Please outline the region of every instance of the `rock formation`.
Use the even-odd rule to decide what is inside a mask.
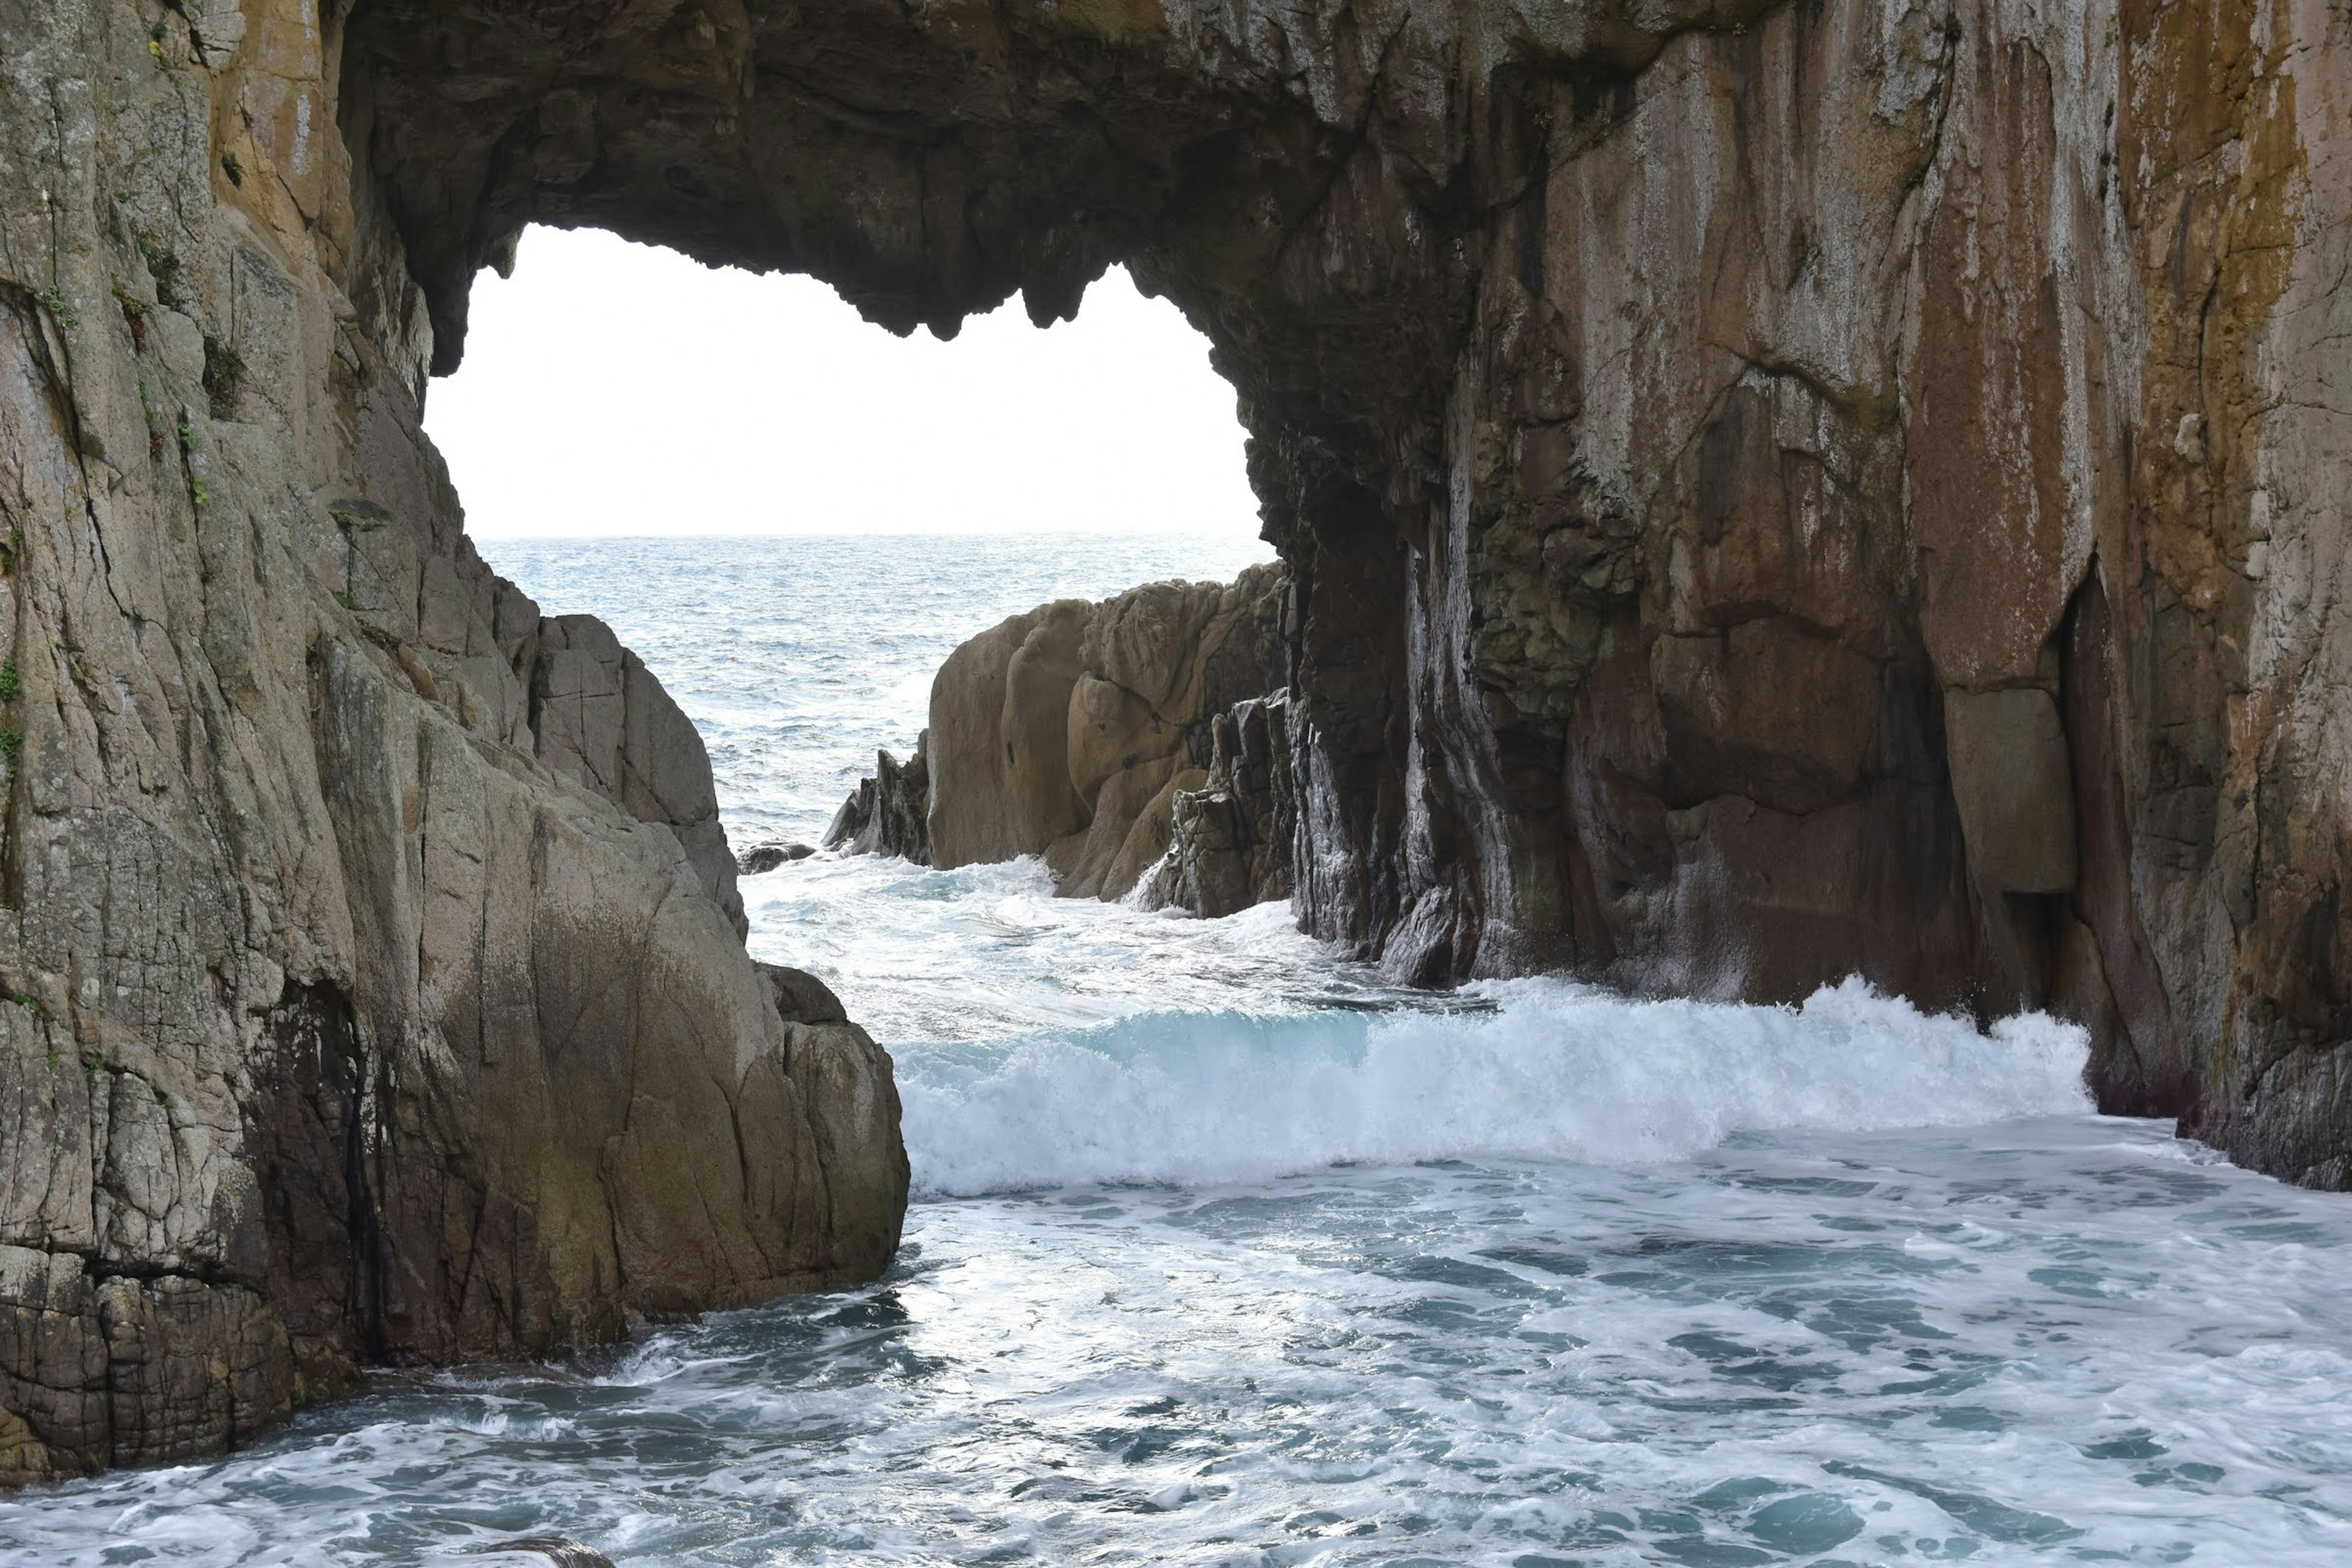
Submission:
[[[823,847],[852,853],[894,855],[921,865],[931,864],[929,828],[930,776],[925,735],[908,762],[902,765],[887,749],[878,751],[877,774],[863,780],[838,810],[823,837]]]
[[[1588,0],[1349,5],[685,5],[614,24],[588,5],[534,7],[529,26],[416,0],[357,13],[345,71],[369,82],[370,118],[351,119],[400,218],[445,364],[457,353],[467,279],[530,220],[610,226],[713,260],[818,271],[885,325],[941,329],[1019,289],[1040,321],[1067,314],[1101,267],[1117,258],[1206,331],[1254,434],[1251,473],[1298,596],[1291,722],[1298,911],[1309,928],[1421,980],[1559,966],[1637,989],[1785,999],[1853,971],[1933,1006],[2053,1005],[2092,1025],[2102,1103],[2184,1121],[2247,1163],[2324,1186],[2352,1184],[2352,924],[2345,918],[2352,628],[2332,328],[2346,245],[2347,35],[2317,0],[2038,6],[2010,0]]]
[[[1286,695],[1243,700],[1212,719],[1210,761],[1197,785],[1171,795],[1168,850],[1152,871],[1144,900],[1152,908],[1180,908],[1204,918],[1215,918],[1293,895],[1298,823],[1289,736],[1289,705]]]
[[[736,857],[737,872],[745,876],[760,874],[773,870],[783,865],[808,858],[815,853],[815,847],[798,842],[785,841],[770,841],[749,847]]]
[[[741,908],[700,740],[650,673],[593,619],[550,616],[481,564],[418,417],[435,335],[383,185],[342,139],[344,13],[287,0],[162,7],[131,0],[6,1],[0,19],[0,1484],[216,1451],[374,1363],[552,1354],[610,1338],[635,1321],[872,1276],[894,1248],[907,1184],[887,1058],[837,1016],[790,1017],[743,950]]]
[[[3,1452],[24,1470],[195,1451],[248,1429],[358,1357],[555,1348],[646,1311],[832,1274],[798,1178],[753,1190],[733,1149],[653,1153],[674,1129],[739,1125],[785,1169],[814,1142],[772,1001],[735,944],[718,867],[662,769],[630,783],[601,718],[540,753],[545,707],[590,692],[541,664],[541,617],[479,566],[416,419],[428,370],[458,363],[469,282],[533,221],[606,226],[715,262],[818,272],[885,326],[942,330],[1017,291],[1051,321],[1115,260],[1198,322],[1239,394],[1267,531],[1286,561],[1295,897],[1307,925],[1420,979],[1561,966],[1635,988],[1782,999],[1853,971],[1932,1005],[2054,1005],[2092,1025],[2105,1105],[2171,1113],[2245,1163],[2318,1185],[2352,1185],[2351,602],[2336,322],[2352,227],[2352,37],[2321,0],[2036,6],[2022,0],[1362,0],[1303,6],[1184,0],[657,0],[0,1],[0,493],[7,516],[0,1030]],[[618,666],[619,735],[657,718]]]
[[[1282,683],[1284,578],[1278,564],[1250,568],[1231,584],[1168,582],[1147,584],[1097,604],[1067,599],[1009,619],[959,646],[935,676],[930,697],[929,834],[932,862],[943,868],[1043,854],[1065,895],[1119,899],[1131,891],[1169,849],[1177,800],[1207,784],[1214,721],[1235,705]]]

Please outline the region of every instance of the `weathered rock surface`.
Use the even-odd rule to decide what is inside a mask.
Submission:
[[[404,228],[444,363],[457,355],[467,279],[529,220],[604,224],[716,260],[819,271],[884,323],[942,328],[1019,289],[1040,321],[1066,313],[1104,263],[1120,258],[1208,331],[1253,432],[1252,474],[1299,598],[1292,725],[1299,911],[1311,929],[1423,979],[1560,966],[1634,988],[1784,999],[1853,971],[1932,1005],[2066,1005],[2098,1029],[2095,1078],[2110,1107],[2171,1113],[2247,1163],[2315,1184],[2352,1184],[2352,921],[2346,920],[2352,618],[2335,334],[2347,239],[2347,35],[2318,0],[2052,6],[2006,0],[1592,0],[1324,5],[683,6],[616,22],[584,3],[511,15],[451,2],[362,6],[346,67],[372,84],[364,142]],[[970,825],[979,840],[1052,841],[1070,809],[1045,772],[1034,822]]]
[[[2352,177],[2352,37],[2320,0],[2057,6],[2007,0],[956,4],[381,0],[166,10],[134,0],[0,0],[0,495],[6,508],[7,802],[0,970],[29,1006],[9,1023],[7,1209],[11,1320],[53,1359],[9,1363],[0,1449],[68,1466],[214,1446],[352,1358],[554,1346],[652,1307],[649,1283],[820,1277],[798,1186],[751,1193],[735,1164],[667,1162],[638,1205],[651,1130],[732,1110],[803,1147],[774,1003],[736,952],[715,862],[657,780],[634,797],[588,730],[563,731],[568,773],[539,757],[540,616],[474,558],[415,419],[427,367],[457,363],[469,280],[531,221],[603,225],[714,261],[820,272],[880,322],[943,329],[1018,290],[1051,321],[1113,259],[1188,311],[1239,392],[1267,528],[1288,564],[1295,900],[1307,925],[1421,979],[1559,965],[1633,987],[1775,999],[1854,971],[1932,1005],[2058,1004],[2094,1023],[2105,1104],[2169,1113],[2243,1161],[2309,1184],[2351,1185],[2352,530],[2337,387]],[[1027,694],[1023,816],[956,830],[1067,839],[1076,787]],[[1051,689],[1068,656],[1053,642],[1021,688]]]
[[[649,672],[593,619],[549,616],[481,564],[418,417],[433,331],[383,186],[347,150],[343,14],[287,0],[171,9],[124,0],[0,3],[0,1484],[214,1452],[350,1380],[360,1364],[556,1353],[612,1337],[633,1321],[869,1276],[887,1260],[906,1189],[887,1058],[841,1018],[790,1023],[741,946],[741,910],[701,742]]]
[[[1285,695],[1243,701],[1213,720],[1211,761],[1198,786],[1172,795],[1169,848],[1153,871],[1145,900],[1153,908],[1181,908],[1203,918],[1216,918],[1291,895],[1298,822],[1289,738],[1289,704]]]
[[[919,865],[932,863],[929,815],[931,792],[927,732],[904,765],[887,749],[877,752],[877,773],[864,780],[836,812],[822,838],[824,847],[853,853],[897,856]]]
[[[774,841],[751,846],[736,856],[737,871],[742,876],[763,874],[785,865],[811,858],[816,851],[815,847],[798,842]]]
[[[1114,900],[1129,894],[1168,851],[1177,800],[1207,784],[1214,721],[1235,704],[1265,693],[1283,680],[1285,577],[1277,564],[1251,568],[1233,584],[1157,582],[1096,604],[1065,600],[1009,619],[958,647],[933,680],[927,742],[933,747],[929,822],[934,862],[943,868],[1044,854],[1065,895]]]

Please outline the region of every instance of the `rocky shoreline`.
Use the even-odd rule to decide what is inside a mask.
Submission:
[[[81,0],[0,14],[0,1486],[215,1454],[378,1366],[564,1355],[656,1319],[874,1277],[895,1252],[908,1181],[888,1059],[810,980],[753,963],[703,742],[650,672],[593,618],[549,616],[482,565],[419,417],[432,335],[397,224],[336,132],[344,16],[290,2],[182,8]]]
[[[2352,1186],[2352,458],[2335,404],[2352,199],[2352,41],[2327,7],[2253,0],[2119,8],[1792,0],[1261,5],[472,5],[464,0],[0,0],[0,1480],[214,1452],[370,1363],[559,1353],[654,1316],[870,1274],[897,1225],[880,1061],[841,1036],[811,1045],[749,958],[700,744],[652,677],[593,621],[548,617],[481,564],[419,419],[429,375],[460,361],[470,282],[532,222],[600,226],[719,263],[816,272],[892,330],[954,327],[1019,291],[1040,323],[1066,317],[1113,261],[1198,323],[1239,395],[1267,536],[1283,557],[1277,679],[1156,687],[1090,605],[1054,605],[994,632],[927,752],[933,858],[1040,852],[1098,894],[1167,865],[1168,894],[1219,908],[1285,879],[1305,926],[1416,982],[1560,969],[1632,990],[1776,1002],[1853,973],[1930,1007],[2054,1007],[2089,1026],[2104,1107],[2169,1116],[2248,1165],[2319,1187]],[[875,842],[914,826],[877,784]]]

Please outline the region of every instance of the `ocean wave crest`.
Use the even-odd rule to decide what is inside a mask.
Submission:
[[[1970,1125],[2024,1116],[2087,1112],[2085,1032],[2039,1013],[2007,1018],[1982,1031],[1964,1018],[1927,1014],[1851,979],[1791,1007],[1635,1000],[1553,980],[1503,983],[1479,988],[1493,1011],[1257,1017],[1236,1014],[1157,1014],[1000,1045],[903,1047],[898,1059],[906,1134],[919,1194],[960,1196],[1075,1184],[1136,1182],[1200,1185],[1258,1180],[1346,1163],[1389,1164],[1452,1158],[1542,1158],[1618,1163],[1687,1159],[1739,1132]]]

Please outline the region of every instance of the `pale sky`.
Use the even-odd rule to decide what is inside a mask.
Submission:
[[[1100,528],[1255,538],[1258,527],[1231,388],[1209,368],[1207,343],[1168,301],[1144,299],[1118,269],[1090,289],[1076,320],[1040,331],[1014,300],[942,343],[922,330],[904,340],[864,321],[827,287],[808,279],[709,269],[678,255],[602,234],[533,228],[523,237],[512,280],[485,271],[475,282],[464,364],[428,391],[425,427],[446,458],[476,536],[999,531]]]

